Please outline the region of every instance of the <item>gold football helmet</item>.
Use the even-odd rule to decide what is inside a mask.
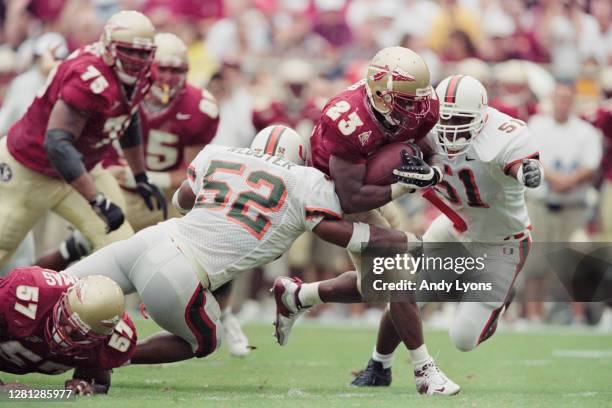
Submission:
[[[147,17],[136,11],[121,11],[111,16],[105,25],[100,40],[104,47],[104,58],[106,63],[114,67],[121,81],[128,85],[135,85],[149,74],[155,50],[154,39],[155,31],[154,27]]]
[[[430,103],[433,91],[430,82],[430,72],[424,60],[415,52],[407,48],[397,46],[384,48],[377,53],[369,64],[366,79],[366,89],[372,108],[383,116],[392,125],[403,127],[410,127],[411,123],[425,116],[430,110]]]
[[[93,275],[81,279],[64,293],[61,298],[56,304],[53,311],[52,324],[47,325],[46,335],[48,344],[53,352],[66,355],[74,354],[83,349],[94,347],[104,340],[112,332],[124,313],[124,295],[119,285],[109,278],[101,275]]]
[[[152,71],[154,82],[151,91],[154,97],[165,105],[177,94],[184,88],[186,81],[189,64],[186,44],[176,35],[169,33],[159,33],[155,37],[156,52]]]

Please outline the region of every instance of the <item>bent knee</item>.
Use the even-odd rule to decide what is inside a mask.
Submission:
[[[478,344],[479,333],[475,330],[471,330],[464,325],[456,324],[452,326],[449,332],[450,339],[454,345],[459,351],[466,352],[473,350]]]

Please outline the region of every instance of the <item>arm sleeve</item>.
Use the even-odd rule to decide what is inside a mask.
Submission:
[[[535,141],[528,128],[526,126],[522,131],[512,138],[512,139],[501,152],[498,156],[498,162],[505,173],[508,173],[511,167],[515,164],[520,162],[524,159],[532,158],[533,159],[539,159],[539,151]]]
[[[305,174],[307,182],[306,186],[303,190],[305,193],[303,201],[303,213],[305,228],[309,230],[313,229],[324,219],[342,219],[342,212],[339,200],[335,192],[334,183],[326,176],[321,172],[313,168],[307,168],[307,173]]]
[[[140,116],[138,112],[137,112],[132,115],[130,123],[123,136],[119,140],[120,144],[123,149],[127,148],[131,148],[142,144],[142,129],[140,120]]]

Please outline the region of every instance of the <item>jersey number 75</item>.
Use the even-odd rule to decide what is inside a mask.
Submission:
[[[246,184],[251,188],[245,191],[241,191],[230,204],[229,200],[233,192],[227,182],[214,179],[215,175],[221,173],[231,174],[236,177],[244,177],[245,164],[225,161],[212,161],[205,176],[202,189],[196,198],[194,208],[205,208],[209,210],[226,212],[227,219],[241,226],[255,238],[261,240],[272,224],[270,218],[265,215],[279,211],[285,200],[287,193],[286,186],[281,178],[265,171],[259,170],[252,171],[246,175]]]

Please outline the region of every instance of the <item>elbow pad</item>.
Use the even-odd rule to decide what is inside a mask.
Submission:
[[[70,183],[87,171],[82,161],[82,156],[73,145],[75,138],[70,132],[62,129],[52,129],[47,131],[44,143],[44,148],[50,161],[60,175],[69,183]]]

